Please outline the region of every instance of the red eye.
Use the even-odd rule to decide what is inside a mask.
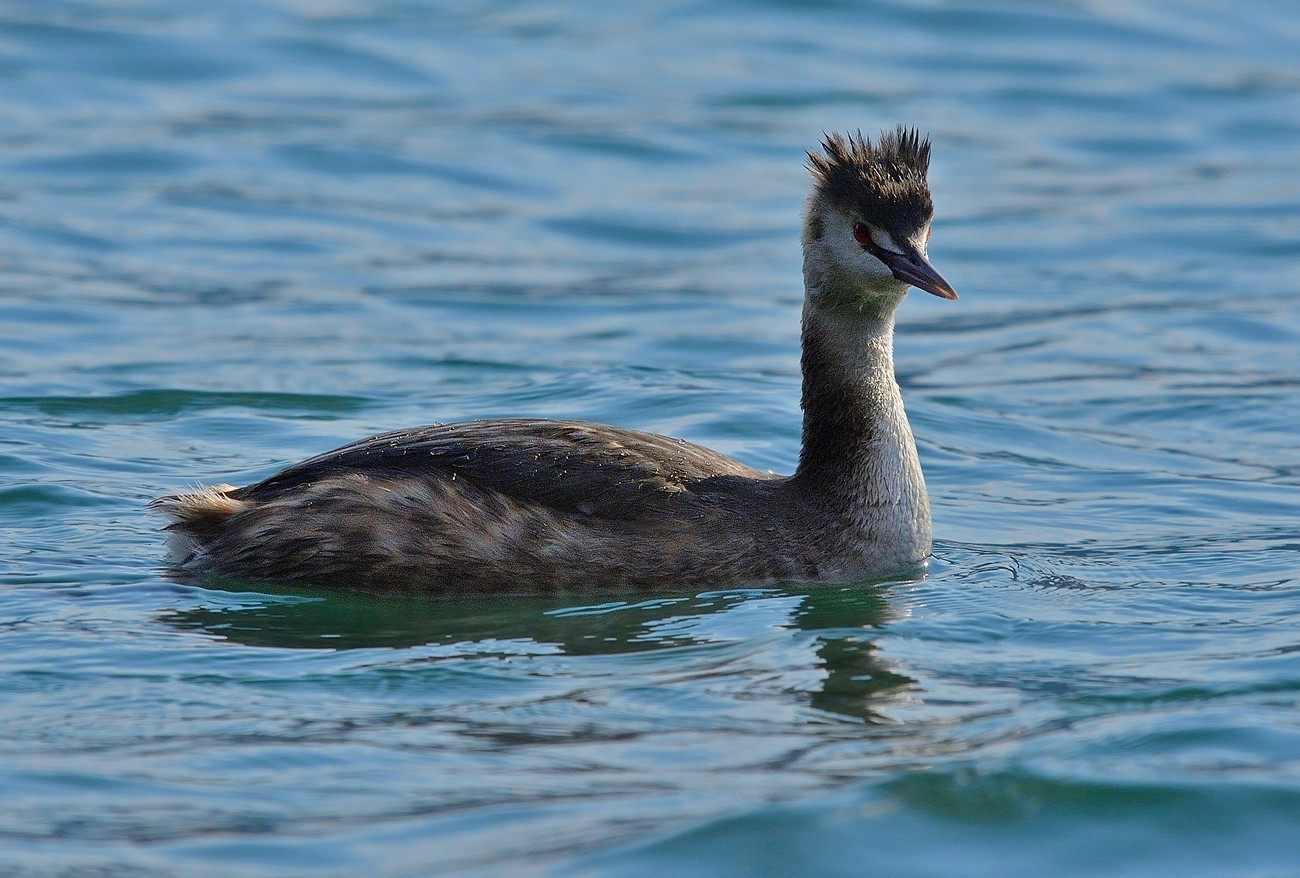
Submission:
[[[872,239],[870,231],[864,223],[856,223],[853,228],[853,233],[856,241],[860,244],[864,246],[868,245],[872,243]]]

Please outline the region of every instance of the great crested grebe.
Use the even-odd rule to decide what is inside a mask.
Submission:
[[[380,434],[306,460],[253,485],[207,487],[154,500],[150,508],[169,517],[171,561],[178,574],[341,586],[384,592],[482,593],[617,590],[884,577],[914,569],[931,551],[931,522],[926,489],[893,367],[894,313],[912,285],[948,300],[958,295],[926,260],[933,208],[927,180],[931,144],[903,126],[878,138],[828,136],[807,163],[814,181],[805,208],[802,238],[805,299],[802,322],[803,442],[796,473],[786,478],[759,471],[713,451],[684,441],[607,425],[567,420],[501,419],[428,426]]]

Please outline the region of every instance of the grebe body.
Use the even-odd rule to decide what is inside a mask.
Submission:
[[[762,472],[706,448],[655,434],[578,421],[527,419],[483,420],[402,430],[374,436],[298,463],[254,485],[209,487],[157,499],[150,507],[170,518],[170,562],[180,574],[352,587],[381,592],[481,593],[638,590],[793,580],[819,581],[885,577],[915,568],[930,554],[931,528],[926,489],[893,367],[893,315],[911,285],[948,299],[957,295],[928,262],[926,248],[933,211],[926,177],[931,146],[916,131],[900,128],[878,139],[831,136],[808,159],[814,182],[805,210],[803,233],[805,297],[802,331],[803,441],[797,472],[786,478]]]

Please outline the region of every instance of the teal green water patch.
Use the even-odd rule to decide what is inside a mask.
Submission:
[[[16,519],[43,513],[49,514],[55,510],[106,505],[115,505],[111,498],[98,497],[70,486],[58,486],[50,484],[9,485],[0,489],[0,517]]]
[[[403,63],[395,57],[387,57],[382,50],[368,50],[345,40],[318,37],[309,39],[271,39],[265,46],[284,60],[293,59],[295,63],[309,68],[314,66],[328,73],[344,68],[352,75],[371,80],[415,87],[433,85],[427,71],[416,64]]]
[[[75,153],[68,155],[26,160],[15,164],[12,168],[22,174],[49,174],[53,175],[102,178],[106,176],[141,175],[152,178],[179,173],[189,169],[195,163],[188,157],[178,153],[157,150],[138,149],[134,150],[105,150]]]
[[[461,167],[452,167],[422,162],[375,150],[357,149],[347,150],[312,144],[282,148],[281,155],[284,160],[296,167],[332,175],[404,175],[422,179],[432,177],[476,188],[498,191],[511,191],[519,188],[519,183]]]
[[[1226,876],[1288,873],[1300,852],[1300,844],[1288,829],[1300,816],[1300,795],[1264,781],[1186,779],[1136,785],[1047,776],[1033,771],[1011,769],[993,773],[957,769],[911,775],[851,797],[841,796],[821,807],[773,807],[725,820],[590,865],[571,874],[593,875],[776,876],[799,874],[812,862],[817,876],[849,876],[866,874],[998,876],[1013,874],[1172,876],[1203,871]]]
[[[179,34],[155,35],[131,27],[120,29],[101,21],[92,26],[79,27],[60,22],[30,18],[16,12],[16,20],[6,21],[6,29],[33,66],[54,66],[54,62],[83,74],[137,82],[193,83],[227,76],[238,68],[212,51],[212,43],[188,39]]]
[[[752,230],[738,230],[734,231],[704,228],[678,228],[661,225],[634,225],[613,216],[591,217],[554,220],[547,223],[548,228],[582,240],[601,240],[608,244],[635,247],[686,249],[708,249],[724,247],[751,238],[754,234]]]
[[[541,142],[568,150],[622,159],[632,162],[666,163],[670,164],[697,161],[699,158],[669,144],[623,134],[597,130],[585,131],[560,131],[538,132],[537,136]]]
[[[22,397],[0,398],[0,406],[35,409],[46,415],[64,417],[87,417],[110,420],[126,416],[174,416],[182,413],[238,408],[243,410],[337,412],[355,411],[367,403],[359,398],[336,395],[312,396],[297,394],[195,391],[178,389],[153,389],[101,397]]]

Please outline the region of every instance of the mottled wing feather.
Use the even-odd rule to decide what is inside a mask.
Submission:
[[[672,438],[581,421],[529,419],[509,419],[426,426],[381,434],[305,460],[259,483],[238,490],[233,496],[250,500],[269,499],[302,485],[354,470],[381,477],[462,480],[515,499],[536,502],[551,508],[629,521],[661,511],[667,506],[707,502],[711,484],[728,477],[766,478],[770,476],[703,447]]]

